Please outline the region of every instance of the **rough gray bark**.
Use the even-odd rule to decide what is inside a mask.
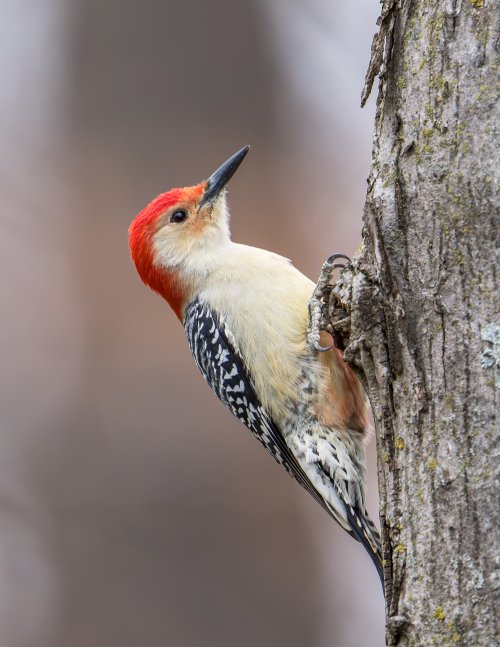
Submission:
[[[495,552],[499,544],[495,444],[496,407],[500,384],[500,307],[496,273],[499,259],[498,212],[500,7],[498,0],[385,0],[381,23],[382,37],[374,40],[365,98],[375,74],[381,72],[372,163],[364,216],[363,247],[331,294],[327,326],[346,347],[345,356],[365,382],[373,409],[377,432],[382,526],[387,583],[387,645],[488,647],[499,644],[495,610],[499,605]]]

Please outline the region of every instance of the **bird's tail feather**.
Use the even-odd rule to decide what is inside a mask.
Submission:
[[[385,591],[381,545],[381,541],[379,533],[375,526],[366,513],[362,514],[351,506],[346,506],[347,519],[353,536],[365,547],[377,570],[383,588]]]

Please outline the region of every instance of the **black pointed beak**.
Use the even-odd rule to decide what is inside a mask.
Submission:
[[[232,177],[240,165],[249,150],[249,146],[246,146],[234,154],[226,161],[208,178],[204,193],[199,203],[199,208],[209,203],[213,203]]]

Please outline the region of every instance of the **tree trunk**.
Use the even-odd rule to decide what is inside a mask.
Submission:
[[[337,340],[343,336],[347,359],[365,383],[373,409],[377,433],[381,516],[387,583],[387,641],[388,645],[488,647],[499,644],[494,609],[499,605],[494,553],[499,544],[495,449],[496,403],[500,385],[500,320],[496,270],[498,266],[498,121],[500,9],[498,0],[385,0],[379,35],[374,41],[365,97],[376,73],[381,69],[372,165],[364,215],[363,247],[332,293],[330,321]]]

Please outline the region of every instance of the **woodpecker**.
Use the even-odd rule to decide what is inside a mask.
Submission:
[[[308,343],[308,303],[315,285],[292,265],[288,259],[271,252],[233,242],[230,237],[226,187],[249,150],[248,145],[230,157],[206,180],[194,186],[173,189],[159,195],[134,218],[128,231],[131,256],[142,281],[166,300],[184,327],[189,347],[205,380],[229,411],[247,426],[272,455],[343,528],[366,548],[383,582],[380,537],[365,508],[365,489],[366,466],[364,447],[370,434],[369,409],[361,384],[327,334],[321,331],[321,345]]]

